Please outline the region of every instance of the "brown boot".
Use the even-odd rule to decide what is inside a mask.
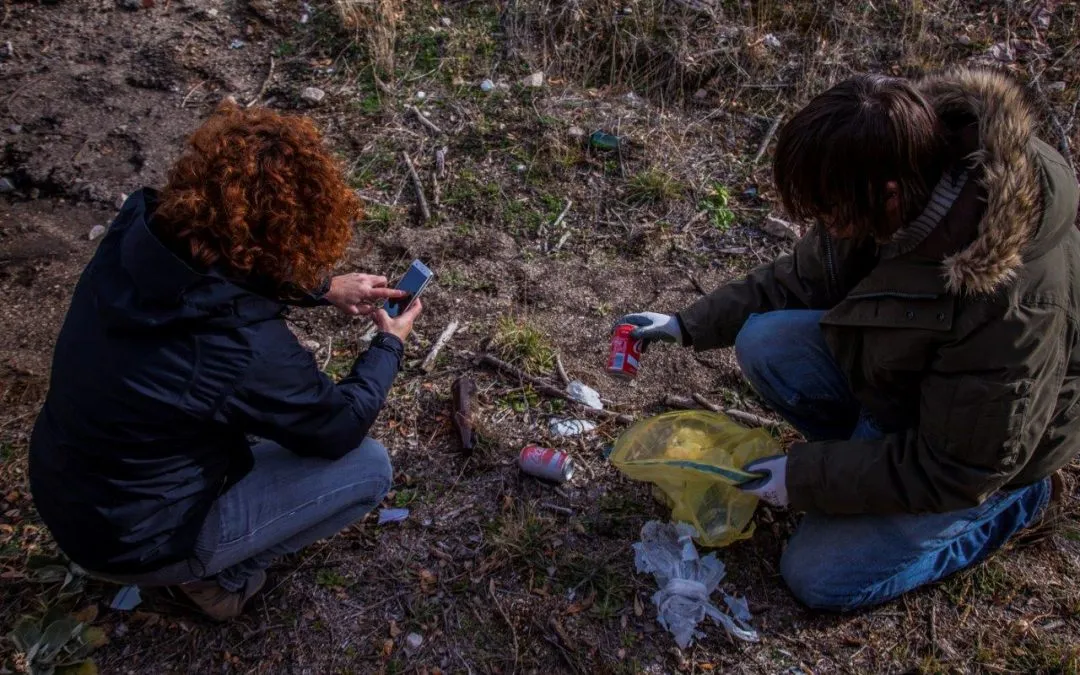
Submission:
[[[1014,542],[1017,546],[1024,547],[1033,545],[1044,541],[1052,535],[1064,518],[1066,509],[1065,498],[1068,491],[1068,487],[1063,470],[1059,470],[1050,476],[1050,498],[1038,520],[1014,537]]]
[[[240,591],[232,592],[223,588],[213,579],[196,581],[180,585],[179,590],[187,597],[205,614],[216,621],[225,621],[236,617],[240,615],[247,601],[263,588],[267,579],[265,571],[260,570],[249,578],[244,588]]]

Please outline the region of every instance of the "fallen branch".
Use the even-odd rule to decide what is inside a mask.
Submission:
[[[760,224],[758,227],[768,234],[775,237],[783,239],[797,240],[800,238],[791,223],[769,214]]]
[[[773,120],[773,122],[767,131],[752,161],[752,165],[756,165],[761,159],[765,153],[771,140],[776,133],[783,119],[783,115],[780,115]]]
[[[431,214],[424,192],[423,185],[412,161],[407,152],[402,152],[403,157],[416,193],[418,201],[424,221],[430,220]]]
[[[668,394],[661,402],[664,406],[673,408],[690,409],[703,408],[715,412],[719,412],[733,419],[757,426],[775,427],[780,426],[781,422],[762,416],[735,409],[725,409],[709,401],[699,394],[694,394],[692,399]]]
[[[585,413],[627,424],[635,422],[632,416],[607,410],[598,410],[590,407],[570,397],[568,393],[556,387],[540,378],[529,374],[518,368],[487,353],[471,354],[478,362],[492,367],[504,373],[529,383],[537,391],[552,397],[563,399],[577,406]]]
[[[333,345],[332,336],[328,335],[327,338],[327,354],[321,369],[323,371],[325,371],[331,360],[333,352]]]
[[[275,62],[273,56],[270,57],[268,74],[254,98],[247,103],[245,107],[249,108],[255,105],[262,97],[265,93],[274,74]]]
[[[406,105],[405,108],[413,113],[418,118],[422,125],[435,134],[440,135],[444,132],[435,124],[424,116],[420,109],[412,105]]]
[[[572,200],[568,199],[565,206],[561,212],[557,217],[551,226],[553,230],[559,227],[562,222],[563,221],[572,205]]]
[[[489,583],[489,593],[498,611],[510,629],[512,637],[514,653],[514,666],[511,675],[516,672],[520,659],[519,646],[517,634],[514,624],[501,605],[496,594],[495,580],[491,579]]]
[[[575,513],[572,509],[558,505],[544,502],[540,504],[541,508],[549,510],[569,516],[573,516]]]
[[[425,358],[421,365],[421,370],[426,373],[430,373],[434,366],[439,353],[458,330],[459,322],[456,319],[447,326],[437,339],[428,355]]]
[[[560,379],[564,385],[569,385],[570,381],[569,377],[562,362],[561,357],[557,352],[555,356],[556,366],[556,371]]]
[[[702,295],[708,295],[708,293],[700,283],[695,277],[694,275],[688,272],[687,275],[691,283],[696,290]]]

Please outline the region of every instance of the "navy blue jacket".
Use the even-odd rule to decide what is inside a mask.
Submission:
[[[381,409],[400,364],[402,344],[396,337],[381,333],[336,386],[289,331],[283,317],[288,305],[216,274],[195,271],[154,236],[152,218],[157,193],[145,188],[128,199],[79,280],[56,346],[47,398],[33,431],[30,449],[30,481],[36,508],[62,550],[78,564],[101,573],[132,574],[150,571],[187,557],[213,501],[251,469],[253,462],[247,434],[270,439],[301,455],[338,459],[361,443]],[[314,297],[293,304],[326,304]]]

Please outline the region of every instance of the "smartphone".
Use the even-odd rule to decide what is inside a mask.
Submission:
[[[397,317],[408,309],[412,303],[423,291],[434,276],[432,271],[420,260],[414,260],[395,288],[408,292],[407,297],[389,299],[385,306],[386,313],[392,318]]]

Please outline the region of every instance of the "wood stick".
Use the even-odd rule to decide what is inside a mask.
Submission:
[[[268,74],[254,98],[247,103],[245,107],[249,108],[255,105],[262,97],[265,93],[274,74],[275,62],[273,56],[270,57]]]
[[[573,516],[575,512],[572,509],[558,505],[550,503],[545,502],[540,504],[540,507],[549,510],[557,512],[569,516]]]
[[[561,212],[557,217],[553,223],[551,227],[554,229],[558,228],[566,216],[568,212],[572,205],[572,200],[568,199],[565,206]]]
[[[708,295],[708,293],[692,273],[687,272],[687,275],[691,283],[695,289],[702,295]]]
[[[327,354],[323,364],[321,370],[325,371],[330,362],[332,358],[333,343],[332,336],[328,334],[327,339]]]
[[[459,322],[455,320],[449,323],[437,339],[428,355],[421,364],[421,370],[426,373],[430,373],[434,366],[439,353],[458,330]]]
[[[424,116],[420,109],[412,105],[406,105],[405,108],[413,113],[418,118],[422,125],[435,134],[440,135],[444,132],[435,124]]]
[[[537,391],[553,397],[563,399],[577,406],[586,414],[593,415],[631,425],[635,420],[632,416],[618,413],[604,409],[600,410],[594,409],[570,397],[568,393],[558,388],[538,377],[533,376],[514,366],[490,354],[489,353],[471,354],[479,362],[532,385]]]
[[[423,218],[425,222],[431,219],[431,214],[424,192],[422,183],[414,165],[408,154],[403,151],[402,154],[415,190]]]
[[[772,124],[767,131],[752,161],[752,165],[756,165],[761,159],[765,153],[771,140],[776,133],[783,119],[783,114],[774,119]]]
[[[762,416],[735,409],[724,409],[710,402],[699,394],[694,394],[692,399],[669,394],[660,402],[666,407],[686,409],[704,408],[716,412],[720,412],[733,419],[757,426],[773,427],[780,426],[781,422]]]
[[[569,385],[570,381],[569,377],[560,356],[557,352],[555,356],[556,364],[556,371],[560,379],[564,385]]]

